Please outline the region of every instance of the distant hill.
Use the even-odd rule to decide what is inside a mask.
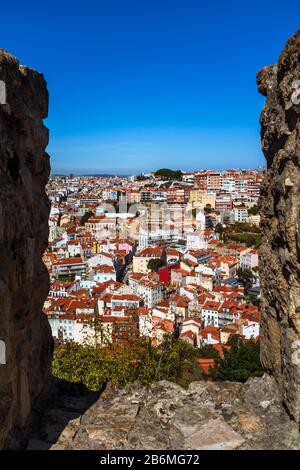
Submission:
[[[153,174],[157,177],[161,177],[162,179],[171,180],[182,180],[182,172],[179,170],[174,170],[163,168],[165,169],[160,169]]]

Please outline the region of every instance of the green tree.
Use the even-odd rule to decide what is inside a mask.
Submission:
[[[258,215],[259,213],[259,209],[257,205],[253,206],[252,208],[248,209],[248,214],[251,215]]]
[[[200,358],[211,359],[215,359],[219,358],[219,354],[217,350],[211,345],[205,345],[200,348],[199,349],[199,356]]]
[[[204,208],[204,213],[206,214],[210,214],[212,212],[212,208],[210,204],[207,204]]]
[[[224,228],[222,224],[218,223],[215,227],[215,229],[214,229],[216,233],[219,233],[222,237],[222,233],[223,234],[225,229]]]
[[[243,340],[241,337],[236,336],[232,336],[227,343],[230,348],[229,350],[224,349],[224,358],[219,357],[215,359],[216,367],[210,370],[211,376],[215,381],[231,381],[246,382],[249,377],[260,377],[264,374],[260,361],[260,348],[259,343],[252,340],[248,341]]]
[[[86,225],[85,224],[88,220],[90,218],[94,216],[94,212],[93,212],[89,210],[81,217],[80,221],[80,225],[82,226]]]
[[[250,289],[252,287],[254,276],[251,270],[247,269],[238,268],[237,271],[237,275],[240,281],[245,289],[246,290]]]
[[[154,175],[158,177],[162,177],[164,179],[174,180],[181,181],[182,179],[182,174],[180,170],[174,170],[163,168],[165,169],[161,169],[155,172]]]
[[[158,272],[159,268],[161,268],[164,264],[163,260],[161,259],[155,258],[157,259],[153,259],[149,260],[148,265],[147,263],[147,268],[153,272]]]
[[[229,240],[235,241],[235,242],[244,244],[248,247],[260,248],[262,242],[260,233],[251,233],[247,232],[241,233],[237,233],[233,232],[231,227],[228,227],[223,231],[222,236],[222,240],[225,242]]]
[[[169,380],[186,387],[191,382],[202,378],[201,370],[198,364],[199,351],[184,341],[176,339],[171,335],[166,335],[159,346],[153,347],[150,339],[132,338],[130,344],[126,345],[113,344],[105,347],[89,343],[79,344],[71,342],[56,344],[52,366],[52,371],[54,375],[66,381],[83,383],[90,389],[96,391],[101,389],[105,383],[110,382],[123,386],[139,380],[145,386],[161,380]]]

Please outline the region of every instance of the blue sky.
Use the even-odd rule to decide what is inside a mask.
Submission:
[[[300,27],[300,1],[276,0],[215,1],[195,0],[143,0],[27,1],[16,0],[1,5],[0,45],[18,57],[21,62],[43,72],[47,80],[50,94],[49,117],[46,122],[50,130],[51,139],[48,150],[51,155],[53,172],[110,172],[124,174],[166,167],[187,169],[204,168],[254,167],[265,164],[259,141],[259,114],[264,101],[257,93],[255,75],[257,69],[276,61],[288,37]]]

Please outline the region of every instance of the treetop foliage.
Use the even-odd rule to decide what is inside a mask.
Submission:
[[[160,169],[155,172],[154,175],[160,177],[167,179],[176,180],[182,180],[182,172],[179,170],[174,170],[163,168],[165,169]]]

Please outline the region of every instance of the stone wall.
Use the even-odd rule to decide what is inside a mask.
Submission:
[[[259,90],[267,99],[261,115],[261,134],[262,146],[267,162],[268,171],[264,181],[261,198],[261,207],[263,242],[260,254],[260,265],[262,292],[261,359],[266,370],[275,377],[281,388],[286,407],[293,418],[300,422],[300,250],[299,214],[300,208],[300,92],[300,29],[288,42],[279,59],[278,64],[267,67],[258,72],[257,79]]]
[[[48,274],[42,260],[42,255],[47,246],[48,228],[48,218],[50,206],[45,190],[50,168],[49,157],[45,151],[48,141],[48,129],[42,124],[48,113],[48,94],[46,84],[42,75],[31,69],[19,65],[17,59],[0,48],[0,82],[1,86],[0,119],[0,338],[2,347],[6,345],[6,353],[0,362],[0,448],[10,445],[15,446],[26,425],[33,403],[41,391],[49,373],[52,343],[50,329],[46,318],[42,313],[42,306],[47,294],[49,285]],[[6,105],[4,99],[4,88],[6,88]]]
[[[250,378],[246,384],[237,383],[200,381],[192,383],[187,389],[166,381],[158,382],[149,387],[145,387],[137,383],[121,388],[109,384],[98,399],[90,395],[74,396],[74,391],[62,392],[56,397],[52,396],[48,403],[39,411],[39,422],[29,437],[28,450],[177,450],[276,450],[281,449],[300,450],[300,442],[298,424],[290,419],[282,406],[282,400],[274,378],[266,375],[261,378]],[[87,411],[82,411],[85,406]]]

